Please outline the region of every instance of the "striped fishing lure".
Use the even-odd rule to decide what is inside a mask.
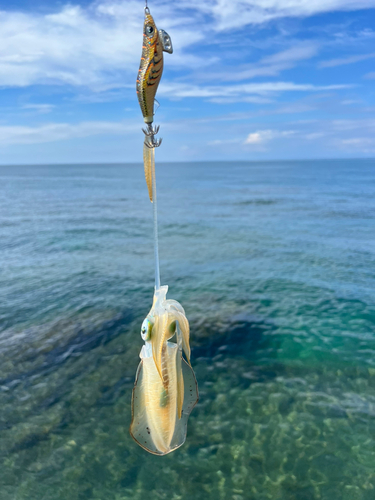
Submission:
[[[159,85],[163,70],[163,51],[173,54],[173,49],[170,37],[164,30],[158,30],[147,6],[145,12],[145,16],[143,32],[143,41],[141,61],[136,84],[138,99],[144,119],[146,124],[152,124],[154,117],[154,106],[156,93]]]
[[[143,39],[142,54],[136,84],[136,88],[138,99],[144,120],[147,126],[143,131],[146,135],[143,154],[145,175],[151,202],[153,201],[152,190],[152,171],[153,153],[151,150],[161,145],[162,139],[156,140],[155,135],[159,132],[159,127],[154,128],[152,125],[154,118],[155,97],[163,71],[163,51],[173,54],[173,49],[171,39],[167,33],[163,30],[158,30],[149,9],[146,4],[143,32]]]

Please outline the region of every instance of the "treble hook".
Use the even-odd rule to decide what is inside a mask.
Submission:
[[[160,127],[159,126],[153,127],[152,124],[148,123],[147,125],[147,129],[142,128],[142,130],[146,136],[144,144],[150,149],[155,148],[160,146],[162,142],[161,138],[157,140],[156,141],[155,136],[158,132]]]

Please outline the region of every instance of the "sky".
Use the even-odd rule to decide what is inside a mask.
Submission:
[[[164,54],[164,71],[157,95],[160,106],[154,116],[164,142],[157,152],[157,161],[254,160],[375,157],[375,0],[192,0],[186,1],[149,0],[149,7],[157,26],[167,31],[173,42],[174,54]],[[143,120],[136,96],[135,85],[141,54],[144,7],[143,0],[56,1],[52,0],[0,0],[0,164],[142,162]]]

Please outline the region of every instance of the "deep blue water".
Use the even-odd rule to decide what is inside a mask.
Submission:
[[[0,166],[0,500],[162,499],[305,500],[372,500],[375,496],[375,160],[328,161],[157,164],[161,280],[170,286],[168,296],[182,302],[191,324],[192,363],[200,387],[200,401],[190,417],[186,445],[166,457],[154,457],[138,447],[129,436],[131,390],[142,344],[139,329],[150,308],[153,294],[152,212],[141,165]]]

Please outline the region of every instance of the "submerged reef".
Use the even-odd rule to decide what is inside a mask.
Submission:
[[[349,365],[340,367],[319,363],[314,359],[282,359],[289,339],[274,322],[243,313],[192,320],[194,368],[201,383],[200,401],[189,421],[189,438],[184,447],[159,461],[134,445],[128,433],[131,393],[139,346],[133,342],[138,336],[139,318],[123,312],[101,322],[82,318],[78,325],[50,325],[52,330],[63,327],[70,333],[60,345],[46,349],[46,340],[52,333],[46,324],[40,339],[33,346],[34,359],[28,349],[18,355],[17,366],[2,364],[0,443],[2,500],[25,499],[101,499],[105,497],[140,500],[148,495],[163,499],[169,498],[282,500],[345,499],[369,500],[373,498],[375,483],[373,442],[371,438],[375,430],[375,370]]]

